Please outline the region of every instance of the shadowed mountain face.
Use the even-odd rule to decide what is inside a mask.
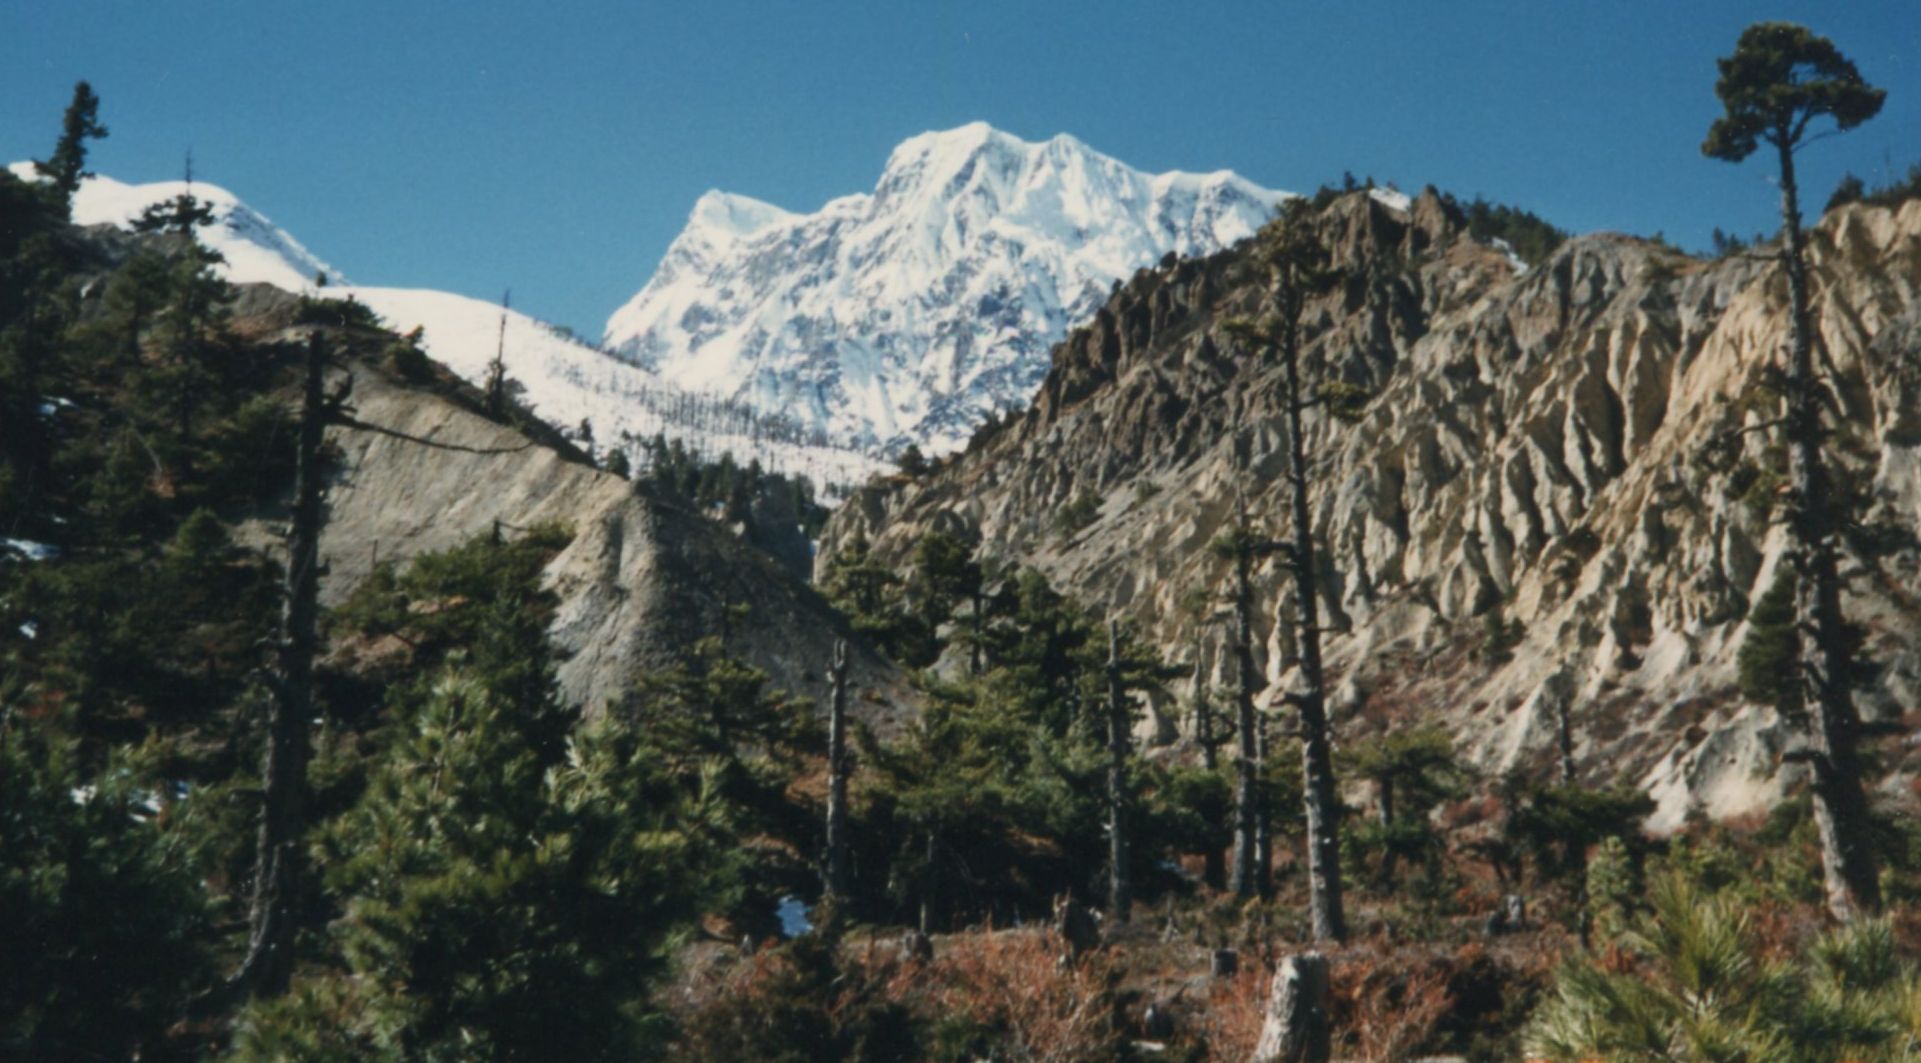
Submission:
[[[1412,716],[1446,722],[1485,766],[1528,768],[1550,756],[1565,714],[1583,770],[1644,785],[1661,801],[1656,825],[1674,825],[1694,804],[1720,816],[1757,809],[1779,794],[1785,730],[1771,710],[1743,702],[1734,690],[1734,661],[1749,608],[1772,584],[1783,538],[1772,522],[1775,451],[1766,432],[1749,432],[1731,454],[1710,445],[1733,429],[1770,418],[1755,383],[1786,341],[1785,283],[1775,262],[1739,256],[1705,264],[1649,242],[1605,233],[1573,240],[1532,271],[1464,235],[1460,216],[1431,192],[1401,211],[1358,194],[1336,201],[1316,222],[1346,279],[1310,304],[1304,319],[1308,371],[1363,386],[1374,394],[1360,423],[1342,424],[1310,413],[1315,531],[1330,561],[1321,582],[1332,609],[1329,660],[1344,679],[1335,718],[1350,731]],[[989,555],[1032,562],[1068,591],[1149,632],[1171,658],[1200,661],[1217,686],[1232,676],[1225,626],[1182,605],[1191,589],[1222,590],[1229,573],[1206,549],[1244,501],[1256,525],[1285,531],[1285,446],[1277,367],[1256,363],[1223,334],[1225,320],[1263,309],[1236,251],[1141,272],[1053,352],[1053,363],[1028,413],[926,478],[873,486],[842,509],[828,529],[823,558],[858,529],[896,561],[932,526],[979,538]],[[1921,201],[1897,208],[1850,206],[1828,215],[1810,236],[1817,326],[1836,377],[1843,466],[1871,488],[1868,518],[1921,528],[1921,309]],[[1896,717],[1921,696],[1921,559],[1910,547],[1872,567],[1856,563],[1847,604],[1883,669],[1861,703],[1868,716]],[[1261,656],[1273,697],[1291,681],[1290,590],[1277,560],[1260,572]],[[1521,629],[1510,656],[1479,653],[1490,614]],[[1092,520],[1065,528],[1057,515],[1072,502]]]
[[[608,321],[604,345],[686,388],[710,391],[788,416],[851,444],[880,449],[914,442],[941,452],[957,448],[982,419],[1026,401],[1045,372],[1049,347],[1103,304],[1113,284],[1165,255],[1209,254],[1253,233],[1285,194],[1260,188],[1232,174],[1143,174],[1066,136],[1031,144],[977,123],[909,139],[894,151],[872,193],[837,198],[812,214],[796,215],[749,198],[716,192],[703,196],[649,283]]]

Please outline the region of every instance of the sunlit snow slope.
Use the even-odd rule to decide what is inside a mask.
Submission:
[[[293,237],[224,188],[200,182],[171,181],[129,185],[105,176],[86,177],[75,194],[71,220],[80,225],[112,224],[126,229],[149,207],[172,199],[190,189],[196,199],[212,207],[215,222],[199,231],[199,240],[225,257],[224,274],[234,282],[260,282],[296,292],[312,287],[318,274],[324,274],[332,281],[342,280],[337,272]],[[39,179],[31,163],[13,163],[8,169],[16,176],[29,182]]]
[[[662,433],[711,458],[730,451],[739,461],[757,460],[769,470],[806,475],[822,486],[847,487],[861,482],[882,463],[851,449],[822,445],[797,425],[706,396],[688,394],[647,371],[616,360],[523,313],[507,312],[503,355],[510,378],[522,385],[521,401],[542,419],[571,431],[588,420],[600,451],[618,443],[623,433],[637,441]],[[348,285],[339,273],[294,238],[223,187],[195,181],[192,194],[214,208],[215,223],[199,231],[199,239],[226,258],[218,270],[232,283],[266,283],[289,291],[334,298],[357,297],[399,332],[424,327],[423,345],[429,355],[472,383],[482,383],[497,348],[502,345],[502,308],[488,302],[442,291]],[[82,225],[110,224],[126,228],[149,206],[171,199],[188,188],[183,181],[128,184],[97,175],[84,180],[73,202],[73,222]],[[36,180],[31,164],[17,163],[8,168],[22,179]],[[324,272],[331,283],[317,289],[314,278]]]
[[[378,313],[397,332],[424,327],[424,345],[432,357],[472,383],[484,382],[497,347],[502,350],[507,376],[523,389],[518,399],[545,421],[573,432],[585,420],[590,422],[597,450],[618,444],[623,431],[638,442],[661,432],[712,458],[730,452],[743,462],[756,459],[772,471],[803,474],[819,485],[842,487],[858,484],[883,464],[856,450],[810,442],[802,428],[738,404],[686,393],[652,374],[563,335],[542,321],[511,310],[504,312],[498,305],[443,291],[372,287],[331,287],[319,293],[337,298],[352,296]]]
[[[912,442],[940,452],[958,447],[985,416],[1027,401],[1047,369],[1050,348],[1071,327],[1092,318],[1114,283],[1168,254],[1205,255],[1252,234],[1287,194],[1261,188],[1229,172],[1146,174],[1064,135],[1033,144],[977,123],[908,139],[893,151],[873,192],[835,199],[813,214],[794,214],[745,197],[712,191],[700,199],[649,283],[607,323],[604,346],[684,387],[714,391],[825,429],[838,439],[877,450]]]

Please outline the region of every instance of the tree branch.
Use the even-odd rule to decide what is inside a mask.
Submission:
[[[334,423],[438,449],[483,455],[509,454],[522,452],[535,446],[536,442],[530,439],[515,447],[483,448],[437,441],[362,421],[349,415],[343,415]]]

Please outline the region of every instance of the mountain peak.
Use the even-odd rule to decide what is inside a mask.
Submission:
[[[186,191],[213,210],[213,223],[198,234],[201,241],[222,255],[221,274],[234,283],[259,282],[298,292],[312,285],[316,274],[326,274],[332,282],[345,280],[332,267],[311,252],[297,240],[225,188],[204,182],[168,181],[132,184],[93,174],[83,179],[72,200],[72,221],[83,226],[108,224],[127,229],[149,207],[168,202]],[[31,161],[10,164],[7,170],[25,182],[41,180]]]
[[[1024,148],[1031,146],[1018,137],[1000,130],[983,121],[976,120],[947,130],[932,130],[910,137],[897,145],[891,154],[885,169],[890,171],[903,162],[932,155],[946,156],[967,155],[993,144]]]
[[[1210,254],[1254,233],[1285,194],[1261,188],[1225,170],[1203,175],[1142,173],[1064,133],[1038,143],[975,122],[909,137],[891,152],[872,192],[837,198],[813,214],[792,214],[745,197],[708,193],[648,284],[608,320],[604,343],[628,360],[659,371],[670,380],[791,417],[839,441],[883,452],[913,442],[935,452],[958,448],[984,418],[1026,401],[1046,371],[1049,347],[1097,311],[1112,284],[1168,254]]]
[[[688,227],[738,238],[746,236],[792,217],[789,212],[771,204],[745,196],[711,189],[701,196],[690,213]]]

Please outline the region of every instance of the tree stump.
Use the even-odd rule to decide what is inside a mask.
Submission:
[[[1518,894],[1507,894],[1504,899],[1504,914],[1506,926],[1509,932],[1515,932],[1524,928],[1527,923],[1525,898]]]
[[[1163,1041],[1173,1036],[1176,1028],[1171,1009],[1160,1001],[1155,1001],[1148,1004],[1143,1014],[1141,1025],[1142,1032],[1145,1037],[1159,1041]]]
[[[897,954],[898,961],[904,964],[923,964],[932,961],[934,952],[932,943],[928,936],[916,930],[909,930],[903,936],[900,942]]]
[[[1328,1010],[1329,998],[1329,973],[1327,960],[1316,952],[1287,957],[1275,974],[1270,991],[1262,1031],[1251,1059],[1252,1063],[1328,1063],[1331,1056],[1331,1034]]]

